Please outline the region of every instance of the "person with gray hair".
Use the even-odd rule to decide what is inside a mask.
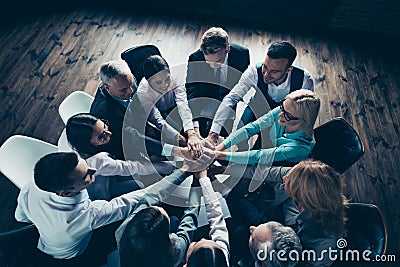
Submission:
[[[137,83],[126,62],[122,60],[111,60],[101,65],[100,72],[101,83],[98,89],[90,109],[90,113],[98,118],[106,119],[110,124],[110,130],[113,134],[113,138],[109,144],[108,143],[109,152],[119,159],[125,159],[122,146],[122,133],[124,117],[127,109],[137,89]]]
[[[96,117],[107,121],[110,125],[109,130],[113,136],[108,143],[102,146],[105,152],[111,153],[118,159],[123,160],[127,159],[136,160],[143,160],[142,155],[159,157],[164,156],[180,156],[189,157],[190,153],[187,148],[181,148],[160,142],[157,136],[157,130],[146,123],[146,118],[143,118],[144,111],[141,107],[136,96],[137,87],[137,83],[128,65],[125,61],[119,59],[108,61],[101,65],[100,72],[101,83],[98,89],[90,109],[90,113]],[[123,138],[130,148],[124,150]],[[132,114],[125,120],[125,113]]]
[[[299,239],[295,232],[292,228],[283,226],[283,225],[277,222],[272,221],[256,226],[250,226],[249,249],[255,263],[254,267],[291,267],[296,265],[301,255],[302,247]]]

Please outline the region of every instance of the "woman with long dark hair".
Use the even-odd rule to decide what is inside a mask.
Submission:
[[[89,166],[97,169],[97,182],[88,188],[91,198],[103,198],[107,199],[143,187],[138,185],[134,179],[140,179],[142,175],[159,174],[167,174],[172,172],[174,168],[169,162],[159,162],[153,163],[144,159],[142,162],[117,160],[113,158],[106,146],[112,140],[112,133],[109,129],[108,122],[98,118],[88,113],[81,113],[73,116],[67,121],[66,132],[68,141],[71,146],[80,156],[86,160]],[[108,179],[113,176],[112,180]]]

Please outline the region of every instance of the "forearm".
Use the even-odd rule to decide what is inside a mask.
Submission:
[[[188,206],[186,207],[177,231],[177,235],[185,239],[185,243],[186,241],[188,246],[192,240],[193,233],[197,228],[198,222],[197,220],[199,212],[200,200],[201,196],[200,191],[198,188],[194,188],[192,187],[190,191],[188,203]]]
[[[205,177],[199,179],[200,184],[202,189],[206,211],[208,221],[210,225],[210,230],[209,235],[213,241],[217,242],[223,249],[228,261],[229,239],[228,230],[224,219],[219,197],[214,190],[210,181],[209,177]]]
[[[229,93],[223,100],[218,109],[215,115],[211,126],[210,131],[216,133],[216,134],[220,134],[220,132],[225,123],[228,119],[234,119],[235,115],[235,111],[234,108],[240,99],[239,97],[231,96]]]
[[[141,199],[139,203],[145,202],[149,206],[157,205],[168,197],[182,181],[186,179],[187,175],[182,169],[177,169],[171,174],[165,177],[158,182],[144,189],[147,194]]]
[[[228,152],[229,154],[230,152],[219,151],[215,151],[215,159],[218,160],[226,160],[227,156]]]

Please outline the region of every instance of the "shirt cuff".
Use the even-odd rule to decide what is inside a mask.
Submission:
[[[193,121],[193,127],[195,128],[199,128],[199,122],[197,121]]]
[[[226,159],[225,160],[229,162],[231,161],[232,157],[232,155],[231,157],[232,153],[226,153],[225,155]]]
[[[222,142],[222,143],[225,147],[227,149],[231,147],[231,142],[229,141],[229,137]]]
[[[210,132],[214,132],[215,133],[220,134],[220,132],[222,128],[222,126],[217,124],[213,123],[210,129]]]
[[[161,154],[163,156],[170,156],[172,155],[173,145],[169,144],[164,144],[163,147]]]
[[[211,185],[211,182],[209,178],[207,177],[201,177],[201,179],[198,179],[201,186]]]
[[[188,123],[187,124],[183,126],[185,132],[187,132],[189,130],[194,130],[194,123],[192,122]]]

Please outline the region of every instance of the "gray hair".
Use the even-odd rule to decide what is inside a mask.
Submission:
[[[120,60],[112,60],[105,63],[101,65],[100,70],[100,76],[102,83],[109,85],[111,82],[111,80],[118,76],[124,77],[128,75],[132,75],[131,71],[127,63],[123,60],[118,59]]]
[[[291,267],[296,265],[301,254],[302,249],[300,241],[297,235],[292,228],[283,226],[283,225],[277,222],[269,222],[265,224],[267,228],[271,231],[272,239],[271,241],[268,240],[264,242],[252,242],[249,247],[251,254],[255,256],[261,251],[268,254],[264,258],[264,260],[256,259],[257,263],[264,263],[274,267]],[[286,258],[286,261],[281,261],[277,256],[278,251],[283,251],[285,252],[282,256]],[[270,256],[270,252],[274,250],[275,253],[272,254],[272,259]],[[296,256],[293,256],[293,252],[297,254]],[[296,260],[293,260],[293,257],[296,257]]]

